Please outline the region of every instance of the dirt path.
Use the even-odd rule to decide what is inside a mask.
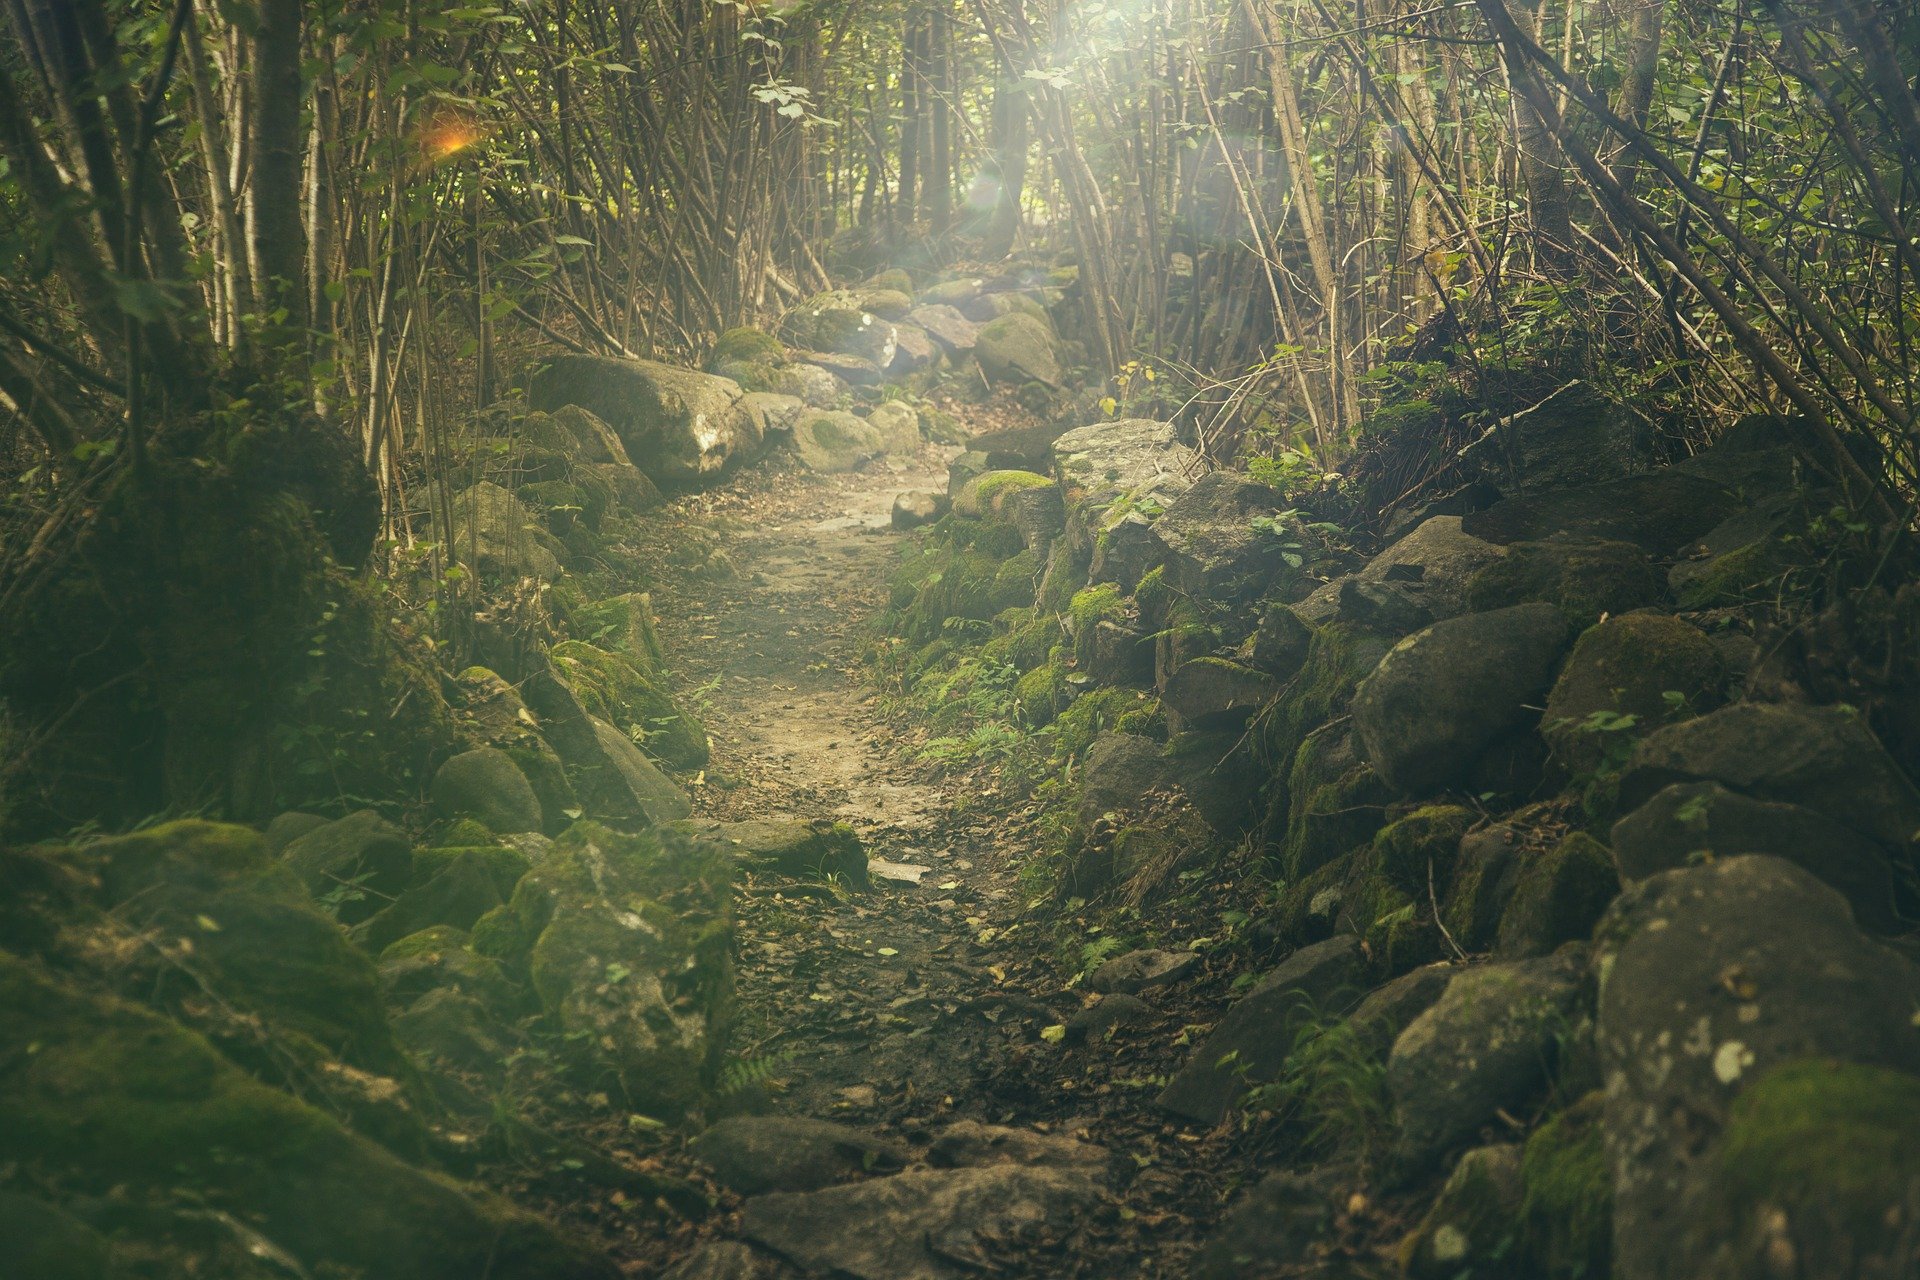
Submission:
[[[941,782],[903,748],[900,726],[886,722],[862,661],[906,537],[889,529],[891,501],[902,489],[944,489],[947,456],[931,447],[916,458],[841,476],[756,473],[722,490],[686,499],[663,520],[661,558],[689,568],[655,597],[662,633],[684,687],[702,688],[715,757],[695,795],[702,815],[729,820],[791,815],[845,820],[861,834],[876,873],[868,893],[752,877],[742,886],[732,1105],[742,1111],[839,1121],[924,1151],[926,1143],[959,1119],[1008,1126],[1052,1140],[1071,1136],[1101,1144],[1109,1155],[1098,1210],[1072,1213],[1071,1245],[1047,1230],[992,1258],[996,1274],[1089,1277],[1183,1274],[1193,1216],[1224,1194],[1204,1167],[1206,1150],[1140,1105],[1152,1071],[1171,1067],[1182,1015],[1169,1009],[1139,1035],[1063,1055],[1059,1029],[1082,1005],[1047,959],[1048,939],[1023,917],[1019,863],[1038,843],[1020,817],[972,792],[967,781]],[[973,1262],[906,1266],[898,1275],[971,1274]],[[699,1233],[706,1240],[753,1233],[726,1214]]]

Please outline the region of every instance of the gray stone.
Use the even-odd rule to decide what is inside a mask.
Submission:
[[[951,508],[951,501],[946,494],[916,490],[896,494],[890,517],[891,527],[897,530],[909,530],[936,522]]]
[[[1146,1022],[1153,1016],[1154,1010],[1146,1001],[1131,995],[1115,994],[1104,997],[1096,1003],[1084,1007],[1069,1018],[1065,1025],[1065,1042],[1071,1044],[1087,1042],[1099,1043],[1112,1038],[1119,1030]]]
[[[277,816],[267,826],[264,833],[269,849],[278,856],[286,847],[301,836],[326,825],[330,820],[324,816],[297,811],[288,811]]]
[[[1026,314],[1017,312],[1004,315],[982,326],[977,334],[974,356],[984,374],[990,382],[1015,385],[1036,381],[1053,388],[1061,385],[1063,375],[1053,335],[1046,324]]]
[[[1540,541],[1516,542],[1506,548],[1506,556],[1483,567],[1467,585],[1467,608],[1477,613],[1535,601],[1560,607],[1580,631],[1607,617],[1666,602],[1666,590],[1645,551],[1631,543],[1587,538],[1555,537]]]
[[[1640,468],[1643,430],[1636,416],[1600,395],[1589,383],[1574,381],[1530,408],[1497,422],[1459,452],[1468,470],[1514,492],[1589,484],[1619,477]]]
[[[732,847],[743,864],[760,871],[795,877],[831,877],[862,887],[868,883],[868,858],[859,838],[849,826],[824,819],[767,818],[733,822],[695,824],[700,833]]]
[[[799,396],[774,392],[750,392],[742,397],[740,404],[743,413],[758,424],[762,440],[773,437],[788,437],[808,406]]]
[[[1081,769],[1081,797],[1077,813],[1083,826],[1090,826],[1105,813],[1136,811],[1151,793],[1183,793],[1216,832],[1236,830],[1251,798],[1252,784],[1233,749],[1240,735],[1229,733],[1211,739],[1199,734],[1180,751],[1138,734],[1102,733],[1089,749]]]
[[[1619,881],[1608,850],[1583,832],[1572,832],[1557,842],[1553,848],[1522,860],[1514,880],[1513,891],[1499,922],[1496,953],[1505,959],[1549,954],[1565,942],[1586,939],[1619,889]]]
[[[1450,963],[1442,961],[1418,967],[1385,983],[1368,994],[1354,1009],[1347,1022],[1359,1039],[1383,1060],[1401,1033],[1440,999],[1457,971]]]
[[[904,456],[917,452],[923,442],[918,413],[910,406],[900,401],[886,401],[870,410],[866,421],[879,435],[880,450],[883,454]]]
[[[981,296],[985,285],[984,279],[977,277],[962,277],[934,283],[923,290],[920,296],[923,303],[932,306],[956,308]]]
[[[821,354],[848,356],[882,371],[893,361],[897,346],[897,332],[893,323],[859,307],[857,299],[828,293],[806,303],[782,316],[778,335],[792,346],[802,349],[806,356]]]
[[[809,470],[826,473],[850,472],[883,452],[884,442],[881,432],[866,421],[849,412],[826,410],[804,414],[792,429],[791,447],[802,464]]]
[[[1178,441],[1173,424],[1146,419],[1118,419],[1075,428],[1059,435],[1052,444],[1053,472],[1060,483],[1070,510],[1092,509],[1103,511],[1124,495],[1139,493],[1177,493],[1190,485],[1201,464],[1197,453]]]
[[[535,373],[529,384],[529,401],[537,409],[552,411],[572,403],[603,419],[618,435],[635,465],[662,486],[712,482],[730,465],[742,442],[741,388],[729,379],[655,362],[580,355],[559,356]]]
[[[1218,1123],[1250,1087],[1276,1078],[1293,1048],[1298,1031],[1310,1020],[1343,1010],[1353,1002],[1364,979],[1364,963],[1358,940],[1345,934],[1298,950],[1231,1007],[1208,1037],[1197,1048],[1159,1096],[1160,1107],[1206,1126]]]
[[[341,902],[337,915],[345,924],[357,923],[404,889],[412,869],[410,844],[403,833],[372,810],[362,810],[310,831],[287,845],[281,856],[315,898],[323,899],[355,887],[368,894],[368,898]]]
[[[1754,799],[1708,781],[1667,786],[1613,825],[1610,837],[1616,867],[1623,880],[1633,882],[1710,857],[1723,858],[1746,854],[1765,854],[1793,862],[1843,894],[1862,927],[1888,934],[1903,927],[1893,909],[1894,888],[1891,862],[1885,848],[1827,816],[1798,805]]]
[[[1387,784],[1413,795],[1463,782],[1481,754],[1508,732],[1526,726],[1552,683],[1554,672],[1570,637],[1565,616],[1550,605],[1528,604],[1488,613],[1468,615],[1440,622],[1399,642],[1359,686],[1351,711],[1356,734],[1369,760]]]
[[[1279,695],[1283,685],[1266,672],[1221,658],[1201,657],[1186,662],[1171,674],[1160,691],[1161,702],[1180,725],[1203,729],[1224,729],[1244,725],[1253,715]]]
[[[847,388],[847,383],[832,371],[815,365],[802,362],[791,364],[778,372],[774,390],[801,400],[807,407],[826,408],[835,405]]]
[[[947,495],[950,500],[958,495],[970,481],[993,470],[985,453],[973,450],[967,450],[955,456],[949,464]]]
[[[829,352],[805,351],[795,353],[795,365],[815,367],[833,375],[839,384],[863,387],[875,387],[881,385],[887,376],[883,368],[859,356]]]
[[[953,307],[936,303],[914,307],[905,318],[909,323],[925,332],[953,358],[963,357],[973,352],[978,339],[979,327]]]
[[[1710,1274],[1704,1261],[1728,1241],[1697,1238],[1689,1193],[1715,1189],[1714,1143],[1744,1091],[1777,1067],[1813,1056],[1912,1072],[1920,1066],[1920,968],[1859,932],[1841,896],[1789,862],[1763,856],[1742,856],[1656,875],[1623,894],[1600,928],[1597,1044],[1605,1083],[1605,1141],[1615,1177],[1615,1274],[1625,1280],[1673,1280]],[[1823,1195],[1821,1188],[1801,1188],[1797,1194]],[[1849,1269],[1817,1275],[1866,1274]]]
[[[910,1152],[901,1144],[843,1125],[810,1118],[773,1116],[739,1116],[720,1120],[691,1140],[690,1151],[713,1170],[716,1182],[743,1196],[812,1191],[844,1182],[861,1175],[894,1173],[906,1166]]]
[[[1506,549],[1463,532],[1460,516],[1440,515],[1431,517],[1369,561],[1355,576],[1361,583],[1389,583],[1406,592],[1411,600],[1425,608],[1434,622],[1468,612],[1468,585],[1479,571],[1505,556]]]
[[[1669,720],[1697,714],[1720,704],[1726,670],[1718,649],[1703,632],[1678,618],[1642,611],[1606,619],[1579,635],[1546,700],[1541,729],[1556,758],[1574,774],[1591,773],[1610,758],[1617,764],[1632,744]],[[1595,727],[1595,716],[1604,717],[1598,722],[1620,727]]]
[[[1178,952],[1141,948],[1109,959],[1096,968],[1088,978],[1088,987],[1095,992],[1134,995],[1151,987],[1179,981],[1199,966],[1199,955],[1193,951]]]
[[[686,817],[692,812],[691,803],[685,792],[652,762],[629,737],[604,721],[593,719],[592,729],[604,759],[624,796],[631,798],[619,814],[603,813],[607,817],[624,817],[636,809],[647,821],[658,824]]]
[[[452,501],[453,556],[487,578],[509,581],[530,578],[551,582],[560,578],[564,548],[517,497],[489,481],[482,480],[461,491]]]
[[[1300,670],[1308,655],[1312,637],[1312,628],[1291,605],[1270,603],[1263,609],[1260,621],[1245,651],[1252,664],[1280,681],[1289,679]]]
[[[1387,1083],[1400,1125],[1394,1155],[1399,1172],[1408,1177],[1424,1171],[1450,1149],[1470,1139],[1502,1111],[1522,1108],[1548,1081],[1558,1039],[1572,1019],[1580,994],[1584,956],[1575,952],[1536,959],[1480,966],[1456,974],[1437,1003],[1420,1016],[1397,1038],[1387,1063]]]
[[[893,376],[900,377],[939,365],[944,360],[944,349],[926,329],[914,324],[900,323],[895,326],[896,346],[893,358],[886,371]]]
[[[481,747],[453,756],[436,771],[430,788],[435,808],[444,818],[472,817],[498,833],[537,831],[544,829],[541,805],[524,773],[506,752],[494,747]]]
[[[1438,1196],[1400,1250],[1408,1276],[1416,1280],[1448,1280],[1479,1274],[1503,1275],[1517,1253],[1525,1191],[1522,1147],[1514,1142],[1473,1148],[1462,1155]]]
[[[773,1194],[747,1201],[739,1223],[744,1236],[777,1252],[797,1265],[866,1280],[955,1280],[976,1275],[1010,1250],[1068,1239],[1103,1200],[1097,1185],[1082,1170],[999,1164],[988,1167],[914,1171],[808,1193]]]
[[[1466,533],[1500,545],[1542,540],[1559,534],[1632,543],[1657,556],[1669,556],[1739,510],[1742,501],[1730,490],[1698,475],[1667,469],[1589,485],[1506,498],[1485,509],[1462,517],[1461,529]]]
[[[1152,525],[1151,534],[1162,548],[1168,583],[1199,605],[1226,605],[1258,598],[1289,565],[1284,539],[1254,526],[1257,519],[1275,517],[1283,501],[1278,492],[1231,472],[1217,471],[1202,477],[1175,499]]]
[[[963,1120],[950,1124],[936,1135],[926,1151],[927,1162],[937,1167],[982,1167],[1001,1164],[1014,1164],[1036,1167],[1081,1168],[1092,1177],[1104,1174],[1112,1158],[1107,1149],[1063,1133],[1042,1133],[1035,1130]]]
[[[1635,807],[1669,784],[1684,781],[1714,781],[1761,799],[1797,804],[1814,810],[1894,850],[1906,849],[1920,829],[1920,796],[1859,716],[1839,707],[1738,703],[1689,721],[1662,728],[1639,742],[1619,783],[1622,806]]]

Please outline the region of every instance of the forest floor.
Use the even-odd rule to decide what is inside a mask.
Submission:
[[[1254,1153],[1245,1135],[1195,1132],[1151,1110],[1151,1096],[1184,1055],[1192,1023],[1209,1020],[1228,996],[1228,974],[1200,974],[1178,1008],[1171,999],[1120,1035],[1070,1047],[1061,1028],[1086,1002],[1053,961],[1058,927],[1029,908],[1037,892],[1019,873],[1043,844],[1035,813],[1020,797],[1002,797],[983,772],[946,774],[914,754],[915,728],[887,716],[868,656],[893,569],[912,536],[891,530],[888,515],[897,492],[945,488],[946,454],[930,445],[913,459],[889,459],[848,475],[753,471],[720,490],[684,498],[660,515],[660,561],[685,567],[654,596],[664,640],[683,687],[703,690],[714,759],[694,792],[701,816],[729,820],[779,816],[834,817],[857,829],[871,858],[871,888],[747,879],[739,898],[735,1104],[744,1110],[834,1120],[918,1147],[961,1118],[1091,1142],[1107,1149],[1106,1203],[1063,1238],[1030,1240],[994,1265],[1003,1275],[1184,1276],[1182,1261],[1240,1183]],[[666,1249],[638,1241],[637,1275],[736,1229],[738,1199],[722,1197],[723,1213],[678,1233]]]

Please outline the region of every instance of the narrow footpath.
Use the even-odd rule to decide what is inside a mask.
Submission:
[[[1025,904],[1018,869],[1041,839],[1016,811],[913,758],[910,734],[886,719],[865,655],[907,535],[889,527],[896,493],[946,487],[946,456],[932,445],[912,459],[888,459],[843,476],[755,470],[720,490],[685,498],[661,515],[659,561],[679,567],[654,600],[680,687],[701,690],[714,759],[694,791],[701,816],[729,821],[788,816],[831,817],[858,831],[869,857],[870,886],[747,879],[740,894],[735,1054],[724,1104],[743,1114],[705,1135],[693,1154],[749,1202],[674,1244],[672,1277],[794,1277],[787,1260],[821,1272],[895,1280],[971,1275],[1092,1276],[1179,1275],[1195,1222],[1227,1189],[1206,1167],[1201,1141],[1143,1109],[1152,1075],[1177,1061],[1178,1016],[1062,1064],[1064,1028],[1082,1006],[1046,957],[1048,934],[1020,922]],[[820,1181],[815,1194],[780,1194],[782,1170]],[[847,1126],[849,1133],[791,1124],[795,1118]]]

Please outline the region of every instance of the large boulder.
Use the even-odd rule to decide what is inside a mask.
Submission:
[[[1022,545],[1043,557],[1064,528],[1065,514],[1060,486],[1045,477],[1023,470],[992,470],[970,479],[952,500],[955,515],[1005,525],[1018,532]]]
[[[672,768],[691,770],[704,767],[710,759],[710,743],[703,724],[649,677],[641,660],[578,641],[567,641],[554,646],[550,654],[553,671],[569,686],[587,712],[621,729],[649,755]]]
[[[1045,323],[1023,313],[1013,312],[999,317],[982,326],[977,335],[974,355],[983,373],[990,382],[1017,385],[1035,381],[1054,388],[1061,385],[1063,374],[1053,335]]]
[[[1570,634],[1565,617],[1551,605],[1529,604],[1442,621],[1399,642],[1360,685],[1353,702],[1353,725],[1367,757],[1386,783],[1410,794],[1432,791],[1465,781],[1479,757],[1503,736],[1525,726],[1549,688]]]
[[[881,431],[867,420],[845,411],[821,410],[802,415],[793,426],[791,446],[802,465],[812,471],[830,473],[852,471],[885,451],[885,439]]]
[[[923,441],[919,414],[913,407],[900,400],[883,401],[872,409],[867,416],[868,425],[879,433],[881,452],[890,455],[908,456],[919,449]]]
[[[1502,559],[1506,549],[1463,532],[1459,516],[1436,514],[1373,558],[1356,576],[1363,583],[1389,583],[1403,591],[1430,614],[1430,621],[1443,620],[1469,611],[1468,588],[1477,573]]]
[[[1544,540],[1512,543],[1504,556],[1485,565],[1467,585],[1466,606],[1474,611],[1486,611],[1529,602],[1556,604],[1582,631],[1607,616],[1661,604],[1667,594],[1646,552],[1630,542],[1558,536]]]
[[[908,322],[928,334],[951,357],[957,359],[971,353],[977,342],[980,327],[949,305],[934,303],[915,307],[905,316]]]
[[[1913,1152],[1888,1152],[1876,1135],[1820,1164],[1813,1153],[1842,1134],[1888,1133],[1916,1091],[1909,1077],[1891,1077],[1920,1067],[1920,967],[1861,933],[1841,896],[1789,862],[1745,855],[1656,875],[1623,894],[1599,929],[1597,1047],[1606,1090],[1605,1135],[1615,1181],[1615,1274],[1625,1280],[1656,1280],[1772,1274],[1733,1263],[1756,1250],[1809,1263],[1840,1242],[1821,1234],[1868,1207],[1855,1197],[1872,1196],[1872,1214],[1904,1201],[1904,1222],[1912,1223]],[[1781,1072],[1806,1071],[1809,1057],[1891,1072],[1819,1067],[1784,1099],[1767,1094]],[[1813,1275],[1873,1275],[1827,1255]],[[1895,1223],[1883,1216],[1867,1227],[1875,1243]],[[1737,1158],[1769,1152],[1766,1163]],[[1836,1128],[1821,1132],[1828,1111]]]
[[[1641,741],[1629,759],[1619,787],[1623,806],[1636,806],[1672,782],[1715,781],[1757,798],[1800,805],[1824,814],[1891,849],[1906,850],[1920,829],[1920,791],[1906,778],[1859,715],[1840,707],[1737,703],[1698,718],[1662,728]]]
[[[1560,1035],[1568,1027],[1581,995],[1584,955],[1564,953],[1537,959],[1480,966],[1456,974],[1439,1000],[1400,1034],[1387,1061],[1386,1080],[1399,1123],[1394,1157],[1402,1175],[1423,1172],[1450,1149],[1470,1139],[1503,1111],[1521,1108],[1548,1083]]]
[[[1573,486],[1614,479],[1638,468],[1644,428],[1634,415],[1605,398],[1587,382],[1574,381],[1533,406],[1493,424],[1459,453],[1468,470],[1506,489],[1517,492]]]
[[[498,833],[544,830],[542,806],[525,774],[505,751],[487,745],[453,756],[437,770],[430,788],[436,811],[448,818],[472,817]]]
[[[794,877],[822,877],[864,887],[868,884],[868,856],[858,836],[849,826],[823,819],[768,818],[694,825],[695,832],[729,846],[743,865],[759,872]]]
[[[1502,545],[1544,539],[1557,535],[1632,543],[1656,556],[1669,556],[1739,510],[1742,502],[1733,491],[1702,477],[1670,468],[1584,486],[1517,495],[1461,518],[1465,533]]]
[[[1585,833],[1573,832],[1546,851],[1528,858],[1520,865],[1509,900],[1500,919],[1497,951],[1504,958],[1520,958],[1549,954],[1566,942],[1586,939],[1618,891],[1620,882],[1607,849]]]
[[[1186,662],[1173,672],[1160,691],[1161,702],[1180,728],[1223,729],[1244,725],[1256,712],[1277,697],[1282,687],[1279,681],[1260,669],[1217,657],[1199,657]]]
[[[1058,435],[1051,444],[1054,474],[1060,482],[1070,507],[1090,506],[1103,509],[1125,494],[1156,488],[1172,480],[1183,489],[1200,466],[1199,454],[1178,440],[1173,424],[1147,419],[1118,419],[1075,428]]]
[[[620,1273],[604,1256],[490,1195],[409,1166],[390,1152],[345,1128],[333,1117],[253,1078],[192,1033],[145,1010],[83,993],[28,962],[0,952],[0,1162],[34,1169],[73,1194],[163,1199],[191,1187],[198,1211],[237,1223],[307,1274],[357,1275],[372,1280],[464,1280],[482,1274],[505,1280],[614,1280]]]
[[[726,378],[651,361],[579,355],[560,356],[536,372],[529,383],[529,399],[535,408],[552,411],[569,404],[588,409],[615,430],[635,465],[661,486],[682,486],[712,481],[749,448],[742,435],[744,416],[739,408],[742,387]]]
[[[552,582],[560,577],[564,548],[535,515],[510,492],[484,479],[460,492],[452,499],[452,556],[486,578],[512,582],[526,577]]]
[[[1618,874],[1629,884],[1707,857],[1725,858],[1745,854],[1766,854],[1795,863],[1845,896],[1862,926],[1884,934],[1898,931],[1892,863],[1886,848],[1828,816],[1798,805],[1757,799],[1734,792],[1715,782],[1682,782],[1666,787],[1613,824],[1610,839]]]
[[[495,672],[485,667],[470,667],[456,677],[452,699],[458,719],[461,739],[472,747],[497,748],[513,762],[533,792],[542,814],[542,831],[553,835],[570,820],[569,811],[578,812],[579,804],[560,757],[541,734],[539,724],[514,687]],[[628,610],[619,609],[620,625],[616,627],[611,607],[600,614],[608,619],[606,625],[615,646],[626,642]],[[626,597],[606,604],[614,606]]]
[[[1273,524],[1284,500],[1277,491],[1232,472],[1217,471],[1204,476],[1174,500],[1151,526],[1151,537],[1160,545],[1168,583],[1197,604],[1228,605],[1262,596],[1286,570],[1301,568],[1306,552],[1288,545],[1305,535],[1294,529],[1283,530]]]
[[[1591,772],[1611,757],[1618,763],[1634,743],[1666,722],[1710,710],[1720,702],[1726,674],[1720,651],[1701,630],[1668,615],[1643,612],[1609,618],[1588,629],[1577,640],[1549,694],[1542,720],[1542,732],[1556,757],[1574,774]]]
[[[535,993],[582,1073],[617,1085],[627,1105],[646,1114],[675,1118],[699,1104],[722,1055],[732,990],[732,859],[723,847],[666,829],[625,836],[584,821],[567,830],[548,855],[520,881],[509,903],[475,929],[475,942],[528,973]]]
[[[886,370],[892,377],[901,377],[940,365],[945,357],[944,348],[925,329],[906,323],[895,324],[896,346],[893,358]]]
[[[1208,1126],[1218,1123],[1249,1089],[1278,1077],[1301,1029],[1314,1019],[1342,1011],[1356,1000],[1364,986],[1365,966],[1357,938],[1343,935],[1298,950],[1235,1003],[1159,1095],[1159,1106],[1179,1116]]]

